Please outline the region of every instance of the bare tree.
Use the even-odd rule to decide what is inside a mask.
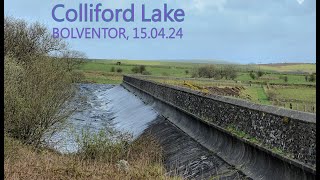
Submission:
[[[73,109],[65,103],[73,97],[75,90],[73,83],[75,81],[74,77],[80,77],[80,73],[75,75],[74,68],[86,58],[85,54],[78,51],[69,50],[66,43],[60,39],[56,39],[52,37],[47,28],[39,23],[34,23],[30,24],[23,20],[5,17],[4,20],[4,52],[5,56],[4,61],[5,66],[4,73],[5,76],[4,81],[5,86],[4,93],[5,101],[4,116],[5,132],[12,137],[19,139],[26,143],[38,146],[42,144],[46,135],[54,133],[59,126],[62,126],[67,117],[72,113]]]
[[[64,62],[66,67],[67,71],[71,71],[77,67],[81,64],[84,63],[85,59],[87,59],[87,57],[85,53],[79,51],[71,50],[66,50],[61,53],[61,57],[60,60]]]
[[[14,58],[15,58],[20,62],[31,62],[33,58],[44,55],[47,55],[51,53],[65,50],[67,48],[67,44],[60,39],[55,38],[51,35],[46,27],[37,22],[37,23],[28,24],[26,21],[13,18],[9,17],[4,17],[4,56],[9,55]]]
[[[224,67],[222,71],[226,79],[230,79],[234,80],[237,76],[237,71],[235,66],[233,65],[228,65]]]

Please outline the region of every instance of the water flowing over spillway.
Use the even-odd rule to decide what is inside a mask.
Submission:
[[[127,132],[132,133],[134,138],[138,137],[148,126],[148,124],[157,118],[158,114],[154,109],[150,106],[145,105],[140,99],[129,92],[121,86],[116,86],[108,91],[103,95],[99,98],[107,98],[109,101],[108,107],[112,109],[109,110],[114,113],[113,116],[114,128],[122,132]]]
[[[208,179],[212,177],[218,177],[224,179],[246,179],[244,174],[230,165],[214,153],[202,146],[184,132],[178,128],[155,110],[152,102],[145,103],[122,86],[89,84],[80,84],[79,91],[76,97],[70,104],[77,107],[77,111],[68,119],[68,123],[71,128],[67,128],[57,134],[51,139],[56,149],[63,153],[74,152],[78,150],[73,134],[80,134],[82,129],[87,129],[94,132],[108,128],[112,128],[118,131],[132,134],[134,139],[145,134],[150,134],[156,138],[162,147],[164,152],[164,164],[169,174],[174,175],[179,175],[187,179]]]
[[[68,126],[62,131],[55,135],[51,140],[51,144],[53,144],[54,148],[61,152],[76,152],[78,149],[75,140],[75,136],[80,135],[82,130],[88,130],[91,132],[98,132],[103,129],[111,128],[124,133],[130,133],[135,140],[147,127],[148,123],[155,119],[159,115],[150,106],[146,106],[140,99],[129,92],[121,86],[90,84],[81,84],[79,87],[79,91],[75,99],[71,104],[77,108],[77,109],[67,121]]]

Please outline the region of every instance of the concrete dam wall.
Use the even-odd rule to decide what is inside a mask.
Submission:
[[[93,133],[99,133],[101,130],[106,132],[106,136],[110,130],[121,133],[127,133],[132,136],[134,140],[142,136],[151,135],[156,138],[162,148],[164,157],[163,159],[166,170],[169,175],[179,176],[185,179],[195,179],[199,180],[216,178],[217,179],[227,179],[234,180],[247,179],[246,175],[203,146],[156,111],[156,101],[148,101],[151,103],[146,103],[123,87],[118,85],[98,84],[79,84],[77,94],[69,104],[78,108],[67,121],[68,127],[58,132],[54,137],[47,139],[54,149],[62,153],[74,153],[80,150],[75,135],[81,137],[83,130]]]
[[[179,129],[232,167],[241,174],[252,179],[315,179],[316,141],[316,116],[313,114],[300,112],[269,106],[259,105],[236,99],[226,97],[207,95],[187,89],[157,83],[133,76],[124,76],[124,83],[121,85],[139,97],[146,103],[152,104],[155,110],[175,126]],[[242,137],[235,134],[246,134]]]

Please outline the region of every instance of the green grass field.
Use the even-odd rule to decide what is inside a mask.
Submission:
[[[316,65],[314,64],[300,64],[288,63],[286,64],[280,64],[262,65],[260,66],[261,70],[267,71],[282,72],[294,72],[301,73],[303,72],[312,73],[316,72]]]
[[[267,93],[273,93],[276,99],[270,102],[274,105],[282,106],[287,108],[291,108],[295,110],[311,112],[315,112],[316,102],[316,90],[314,87],[296,86],[282,86],[276,85],[278,86],[271,86]]]
[[[290,102],[293,109],[304,111],[313,112],[313,106],[315,106],[316,91],[315,82],[310,82],[305,80],[305,73],[312,73],[316,72],[316,64],[283,64],[261,65],[234,65],[238,73],[237,77],[233,80],[225,80],[227,79],[216,80],[205,78],[191,78],[191,75],[195,68],[208,65],[205,63],[169,62],[159,61],[123,60],[90,60],[79,67],[79,71],[83,72],[85,77],[84,82],[95,83],[120,84],[124,74],[134,74],[132,68],[139,65],[145,65],[146,69],[151,75],[142,77],[162,83],[180,86],[184,86],[185,81],[193,85],[206,88],[207,87],[234,87],[241,86],[245,87],[238,98],[243,98],[259,104],[273,105],[288,108],[290,108]],[[249,74],[249,71],[258,71],[260,68],[265,74],[257,79],[252,79]],[[220,64],[215,64],[218,68],[226,65]],[[269,99],[272,94],[276,100]],[[114,68],[115,72],[111,72],[112,67]],[[117,66],[117,62],[121,62],[121,64]],[[285,75],[288,80],[284,81]],[[116,71],[121,68],[121,72]]]
[[[307,84],[305,85],[312,84],[316,84],[313,82],[307,82],[305,79],[305,75],[297,74],[277,74],[279,73],[274,74],[270,73],[266,74],[259,78],[254,80],[252,80],[248,73],[239,73],[238,77],[235,80],[247,82],[252,81],[250,82],[262,83],[266,83],[285,84]],[[288,81],[286,82],[282,79],[280,78],[283,77],[286,76],[288,77]]]
[[[194,70],[194,68],[207,65],[207,64],[186,63],[176,62],[145,61],[137,61],[121,60],[121,65],[116,65],[117,60],[92,60],[82,65],[79,70],[86,72],[98,72],[102,73],[111,72],[111,68],[114,67],[116,71],[119,67],[122,71],[119,75],[124,74],[132,74],[132,68],[138,65],[146,65],[146,71],[150,72],[152,76],[157,76],[180,77],[191,77],[191,75]],[[287,83],[290,84],[315,84],[312,82],[305,82],[305,75],[297,74],[279,74],[284,70],[281,69],[275,73],[264,74],[261,78],[255,80],[251,79],[248,72],[245,72],[245,65],[235,65],[239,71],[238,77],[234,80],[239,81],[258,83],[265,83],[265,82],[281,84]],[[285,70],[295,72],[297,69],[297,67],[301,67],[300,71],[307,72],[311,70],[309,69],[315,70],[315,64],[306,64],[304,65],[288,65],[284,66]],[[95,73],[91,73],[86,76],[88,80],[92,81],[96,78],[99,83],[108,83],[109,81],[108,77],[101,77],[91,76],[89,75]],[[282,76],[288,76],[288,82],[284,82],[284,80],[280,78]],[[257,65],[251,65],[249,69],[257,69]],[[281,66],[264,66],[269,67],[268,71],[269,70],[276,67],[283,67]],[[218,66],[224,66],[222,65],[215,65]]]
[[[269,105],[271,104],[268,98],[268,97],[265,92],[263,87],[258,87],[259,86],[255,87],[247,87],[242,93],[245,95],[250,95],[251,98],[250,101],[260,104],[264,104]]]
[[[121,61],[121,65],[116,65],[117,61],[105,61],[99,60],[97,61],[91,61],[87,62],[81,66],[80,66],[79,70],[85,73],[86,80],[87,82],[104,83],[122,83],[122,74],[132,74],[132,68],[138,65],[145,65],[148,72],[149,72],[154,76],[162,76],[183,77],[191,77],[187,75],[184,71],[192,69],[192,64],[182,65],[178,63],[170,62],[158,62],[150,61],[152,62],[144,61]],[[120,73],[116,73],[110,72],[113,66],[116,72],[119,68],[123,71]],[[110,73],[113,75],[110,77]],[[114,77],[119,76],[116,78]]]
[[[282,87],[276,86],[278,87],[273,87],[272,90],[273,91],[277,94],[278,98],[284,101],[301,102],[317,103],[315,98],[316,94],[315,88],[305,87],[298,87],[292,86],[294,87]],[[301,93],[302,92],[304,93]]]

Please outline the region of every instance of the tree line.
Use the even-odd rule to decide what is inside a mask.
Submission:
[[[221,79],[225,78],[226,79],[232,79],[232,80],[236,78],[238,74],[237,75],[237,70],[235,66],[233,65],[227,65],[218,67],[215,65],[206,65],[208,66],[204,66],[194,69],[192,73],[192,77],[194,78],[198,77],[202,78],[206,78]]]

